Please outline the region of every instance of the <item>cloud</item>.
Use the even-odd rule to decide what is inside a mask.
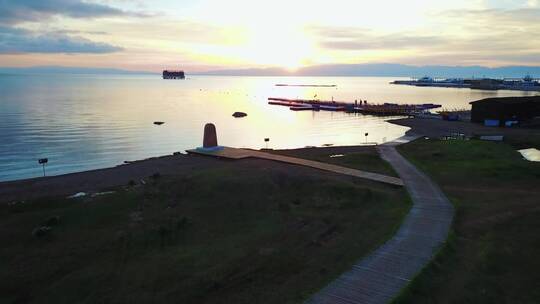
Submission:
[[[471,28],[486,27],[490,29],[497,29],[520,27],[537,27],[540,16],[540,8],[530,7],[529,8],[511,9],[494,9],[472,10],[453,10],[442,12],[435,16],[439,18],[445,19],[449,22],[455,22],[464,21],[463,25]]]
[[[311,27],[309,30],[314,33],[317,38],[319,45],[326,49],[343,50],[366,50],[389,49],[399,49],[414,48],[430,46],[437,44],[442,44],[447,41],[443,38],[431,35],[424,35],[424,36],[405,33],[385,34],[376,34],[368,29],[347,27]]]
[[[109,33],[104,31],[91,31],[73,30],[53,30],[52,32],[56,34],[61,34],[70,35],[79,34],[98,35],[109,35]]]
[[[92,41],[77,35],[103,35],[108,33],[101,31],[83,31],[63,29],[48,31],[40,31],[23,28],[25,22],[42,23],[56,16],[65,16],[73,18],[95,18],[117,16],[147,16],[143,14],[125,11],[108,5],[79,0],[0,0],[0,54],[41,53],[64,53],[68,54],[83,53],[91,53],[96,54],[118,52],[124,48],[104,43]]]
[[[435,13],[431,15],[432,21],[430,26],[415,31],[383,33],[361,27],[336,27],[322,26],[309,28],[320,47],[327,51],[355,54],[361,59],[373,53],[379,55],[386,52],[388,61],[418,64],[429,64],[433,63],[450,64],[481,64],[493,66],[511,64],[538,64],[538,51],[540,47],[540,35],[533,35],[540,32],[540,9],[534,8],[521,8],[517,9],[507,9],[453,10]]]
[[[521,63],[538,64],[537,57],[540,46],[540,36],[535,34],[540,32],[540,9],[534,8],[514,9],[460,10],[449,11],[438,15],[439,20],[453,31],[459,33],[463,33],[461,37],[457,37],[447,46],[447,50],[451,50],[457,54],[462,54],[465,58],[476,59],[480,63],[489,61],[503,63]]]
[[[54,16],[60,15],[75,18],[92,18],[116,16],[140,16],[138,17],[148,16],[147,14],[124,11],[107,5],[77,0],[0,0],[0,23],[7,24],[17,24],[23,22],[37,22],[48,19]]]
[[[96,54],[117,52],[123,49],[120,47],[104,43],[96,42],[80,37],[74,37],[63,34],[52,33],[44,34],[35,33],[24,29],[0,26],[0,54],[35,53],[65,53],[69,54],[84,53],[91,53]]]

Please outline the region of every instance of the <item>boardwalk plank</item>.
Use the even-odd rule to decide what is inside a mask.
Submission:
[[[401,178],[413,201],[413,205],[400,228],[392,238],[369,255],[356,263],[351,271],[346,272],[333,282],[310,298],[306,303],[312,304],[333,303],[387,303],[396,297],[399,293],[430,260],[439,249],[446,239],[452,222],[454,212],[453,207],[437,185],[399,154],[392,143],[378,148],[382,157],[392,165]]]
[[[220,150],[206,150],[198,149],[186,150],[189,153],[233,159],[241,159],[250,157],[263,159],[287,163],[297,165],[309,167],[317,169],[351,176],[375,181],[402,187],[404,184],[400,178],[354,169],[326,163],[303,159],[274,154],[253,150],[232,148],[228,147],[224,147]]]

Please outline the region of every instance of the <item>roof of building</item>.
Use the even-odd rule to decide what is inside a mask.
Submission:
[[[511,104],[515,104],[533,102],[537,103],[536,102],[540,103],[540,96],[526,96],[522,97],[508,97],[488,98],[484,99],[470,102],[470,104],[487,103]]]

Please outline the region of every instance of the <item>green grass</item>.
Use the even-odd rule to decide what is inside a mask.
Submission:
[[[419,140],[399,148],[402,153],[437,182],[456,207],[456,215],[453,232],[447,244],[433,262],[415,279],[411,285],[395,302],[400,303],[540,303],[540,258],[540,188],[540,164],[526,161],[509,144],[477,141],[453,141]]]
[[[268,169],[218,167],[186,176],[164,176],[148,179],[146,185],[124,187],[109,195],[76,199],[50,198],[0,207],[0,303],[299,303],[350,267],[352,263],[371,251],[391,236],[410,207],[405,190],[357,179],[329,177],[321,173],[308,174]],[[42,225],[51,217],[61,218],[43,237],[32,236],[33,229]]]
[[[375,147],[371,146],[367,146],[363,147],[358,147],[347,149],[348,147],[313,148],[308,149],[280,150],[270,151],[273,153],[289,156],[296,157],[318,161],[371,172],[397,177],[398,176],[389,163],[381,159]],[[341,156],[339,157],[330,157],[338,154]]]
[[[506,142],[518,149],[533,148],[540,149],[540,132],[537,130],[524,129],[520,129],[521,132],[514,134],[505,136],[505,142]]]

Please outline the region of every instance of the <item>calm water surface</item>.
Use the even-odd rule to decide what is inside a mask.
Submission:
[[[202,131],[205,123],[212,122],[217,126],[219,143],[227,146],[258,148],[264,147],[264,138],[270,138],[269,148],[291,148],[329,144],[340,145],[360,144],[365,141],[364,133],[369,133],[368,142],[388,141],[403,135],[407,128],[390,124],[377,117],[335,112],[293,112],[284,107],[267,105],[267,97],[313,98],[343,100],[366,99],[371,102],[424,103],[431,102],[443,104],[445,108],[469,108],[468,102],[487,97],[525,95],[530,93],[503,91],[478,91],[466,89],[426,88],[389,85],[390,78],[342,77],[239,77],[193,76],[185,80],[162,80],[158,76],[0,75],[0,181],[40,176],[42,172],[36,159],[48,157],[47,174],[52,175],[118,165],[125,161],[157,156],[200,146],[202,142]],[[336,88],[276,87],[275,83],[314,84],[337,84]],[[248,113],[247,118],[235,119],[230,115],[237,110]],[[153,121],[164,121],[165,125],[155,126]]]

